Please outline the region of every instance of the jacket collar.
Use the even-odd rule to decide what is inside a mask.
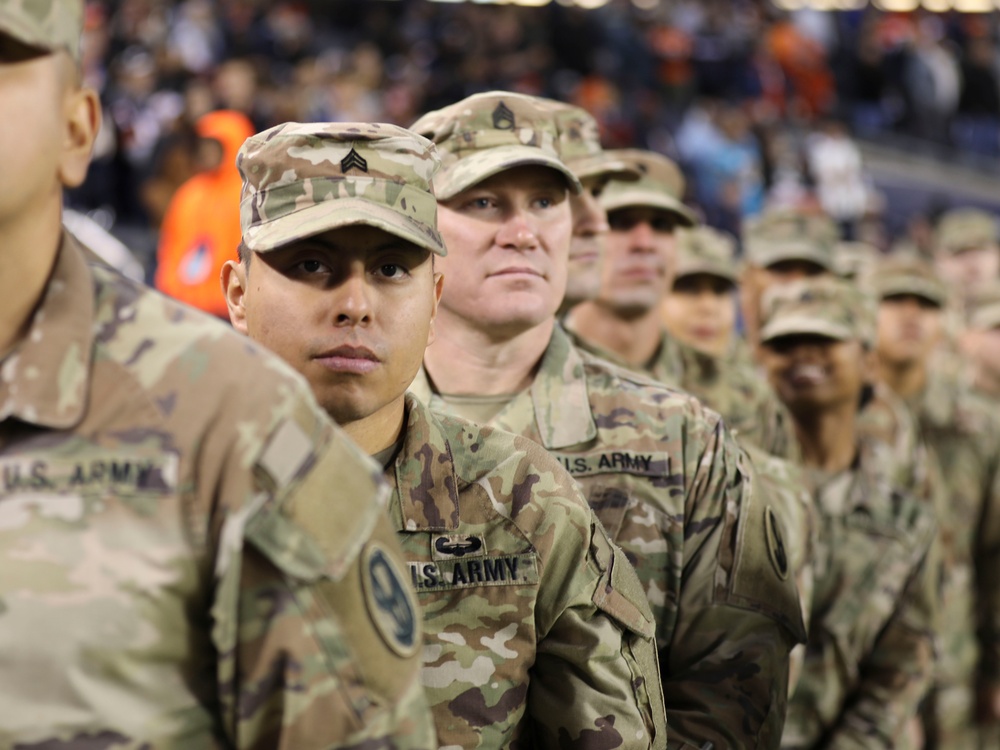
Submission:
[[[40,305],[35,312],[25,336],[15,348],[0,364],[0,422],[12,417],[27,423],[50,429],[70,429],[82,421],[87,407],[94,338],[94,285],[92,276],[79,244],[64,230],[55,264]]]
[[[427,407],[410,392],[405,397],[406,421],[403,444],[393,464],[386,472],[386,478],[393,485],[400,500],[403,530],[414,531],[421,529],[456,530],[459,525],[458,481],[451,447],[443,426]]]

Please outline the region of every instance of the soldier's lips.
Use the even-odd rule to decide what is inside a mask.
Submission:
[[[319,363],[331,371],[358,374],[365,374],[373,371],[379,366],[380,361],[375,353],[365,347],[342,346],[322,353],[314,358]]]
[[[535,269],[530,267],[516,266],[506,268],[491,272],[489,276],[531,276],[541,278],[545,277],[542,273]]]

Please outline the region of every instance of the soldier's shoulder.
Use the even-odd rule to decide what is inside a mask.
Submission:
[[[235,391],[248,397],[255,393],[268,392],[284,382],[297,389],[302,384],[294,370],[265,348],[233,330],[227,323],[176,301],[98,264],[91,264],[97,288],[95,316],[95,340],[98,356],[130,372],[149,390],[164,387],[177,394],[190,394],[203,398],[212,393]]]
[[[672,418],[686,420],[702,420],[714,426],[721,418],[717,412],[708,408],[694,396],[688,393],[665,385],[644,375],[627,369],[585,352],[580,352],[592,407],[600,407],[602,411],[614,411],[619,419],[626,418],[631,414],[639,418]]]
[[[541,512],[558,504],[562,506],[574,517],[582,518],[589,515],[589,508],[578,486],[560,462],[541,446],[530,439],[496,428],[479,424],[456,416],[435,415],[447,439],[460,488],[476,483],[489,486],[493,500],[509,507],[512,517],[524,516],[528,510]]]

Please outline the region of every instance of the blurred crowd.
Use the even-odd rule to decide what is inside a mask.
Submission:
[[[791,205],[815,201],[840,222],[847,237],[889,244],[884,232],[863,225],[865,216],[883,209],[863,170],[860,152],[852,136],[904,138],[978,161],[1000,154],[1000,95],[997,15],[887,14],[870,8],[852,12],[779,11],[768,0],[665,1],[646,11],[620,0],[592,12],[555,3],[539,8],[410,0],[328,0],[94,0],[87,5],[84,56],[85,78],[101,92],[106,117],[88,182],[69,196],[69,205],[91,215],[134,248],[150,279],[155,269],[154,252],[171,197],[195,173],[231,169],[231,156],[245,135],[284,121],[380,121],[409,125],[422,113],[477,91],[503,89],[548,96],[580,105],[597,117],[607,147],[641,146],[677,159],[691,179],[688,198],[710,224],[738,234],[742,220],[768,204]],[[219,108],[242,114],[219,133],[222,149],[199,138],[200,119]]]

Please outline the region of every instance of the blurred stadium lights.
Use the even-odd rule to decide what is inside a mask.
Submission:
[[[988,13],[1000,8],[1000,0],[872,0],[872,4],[879,9],[891,12],[909,12],[921,7],[932,12],[946,12],[950,10],[968,13]],[[868,4],[868,0],[772,0],[774,5],[785,10],[797,10],[807,8],[818,10],[857,10]]]

